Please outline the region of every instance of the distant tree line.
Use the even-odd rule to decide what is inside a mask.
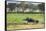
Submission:
[[[34,10],[38,9],[42,11],[45,11],[45,3],[38,4],[38,6],[36,6],[33,4],[27,5],[29,4],[24,4],[24,2],[20,3],[22,4],[12,3],[8,3],[7,7],[9,8],[9,11],[11,11],[15,10],[16,7],[19,7],[17,8],[21,7],[24,13],[24,9],[25,10],[28,8]]]
[[[39,4],[38,6],[41,11],[45,11],[45,3],[41,3],[43,4]]]

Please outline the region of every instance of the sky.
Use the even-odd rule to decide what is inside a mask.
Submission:
[[[43,0],[6,0],[8,5],[8,3],[19,3],[21,2],[15,2],[18,1],[26,1],[35,2],[46,2]],[[36,4],[37,4],[38,3],[36,3]]]
[[[45,0],[5,0],[8,1],[30,1],[41,2],[45,2]]]

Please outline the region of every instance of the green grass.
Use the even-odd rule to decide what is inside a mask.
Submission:
[[[39,23],[43,22],[41,23],[44,23],[44,14],[29,14],[17,13],[19,14],[15,13],[7,13],[7,22],[14,23],[14,22],[23,23],[23,19],[27,18],[27,17],[37,20],[39,20],[39,22],[38,24],[34,24],[35,25],[29,24],[27,24],[23,25],[25,24],[21,25],[20,24],[18,25],[9,25],[7,26],[7,30],[12,30],[16,29],[14,30],[21,29],[25,29],[36,28],[44,28],[44,24],[39,24]]]
[[[37,20],[39,20],[41,22],[39,23],[44,22],[44,15],[42,14],[24,14],[18,13],[20,14],[14,13],[7,13],[7,21],[10,22],[15,22],[22,23],[23,22],[23,18],[24,19],[27,17]]]

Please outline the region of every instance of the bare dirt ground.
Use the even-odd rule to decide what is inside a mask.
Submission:
[[[24,29],[39,29],[44,28],[44,24],[35,24],[31,25],[33,24],[29,24],[23,25],[25,24],[21,25],[20,24],[18,25],[9,25],[7,26],[7,30],[13,30]]]

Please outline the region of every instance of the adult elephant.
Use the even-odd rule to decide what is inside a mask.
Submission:
[[[36,24],[40,21],[36,20],[35,20],[31,18],[27,18],[23,20],[28,22],[26,23],[36,23]]]

